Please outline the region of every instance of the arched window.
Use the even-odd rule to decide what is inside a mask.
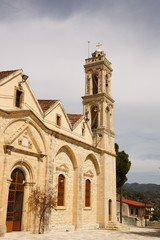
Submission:
[[[90,207],[91,205],[91,183],[89,179],[88,178],[85,182],[85,207]]]
[[[106,78],[106,94],[108,94],[108,77],[107,74],[105,80]]]
[[[93,129],[97,129],[98,125],[98,110],[97,106],[92,106],[91,109],[91,127],[92,131]]]
[[[57,205],[60,206],[64,206],[64,197],[65,183],[65,178],[61,173],[58,177],[58,198]]]
[[[107,106],[106,110],[107,116],[107,128],[110,129],[110,110],[108,106]]]
[[[97,75],[93,75],[92,79],[93,89],[93,94],[97,94],[98,92],[98,76]]]

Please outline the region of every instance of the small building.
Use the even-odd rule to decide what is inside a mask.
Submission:
[[[122,222],[125,224],[130,225],[143,226],[148,225],[149,217],[150,219],[152,205],[151,205],[144,203],[139,202],[123,198],[122,201]],[[120,199],[121,198],[117,197],[117,218],[119,221],[120,217]]]

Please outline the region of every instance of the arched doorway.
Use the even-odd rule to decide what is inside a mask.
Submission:
[[[109,203],[109,221],[113,220],[112,219],[112,200],[110,198]]]
[[[7,228],[7,232],[16,231],[20,231],[21,229],[22,210],[23,204],[24,183],[25,178],[23,172],[19,169],[17,168],[12,172],[11,177],[12,181],[9,190],[8,203],[7,214],[7,218],[6,222]]]

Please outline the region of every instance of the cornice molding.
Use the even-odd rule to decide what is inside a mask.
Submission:
[[[55,138],[62,139],[68,142],[69,143],[73,143],[73,141],[75,145],[84,147],[86,149],[93,150],[93,151],[98,153],[101,154],[104,152],[110,154],[108,155],[113,155],[112,152],[109,152],[104,149],[100,148],[82,141],[76,139],[59,132],[55,130],[49,129],[34,113],[30,110],[11,111],[7,110],[7,111],[0,109],[0,114],[1,112],[4,117],[6,114],[7,118],[11,117],[11,118],[16,115],[22,116],[23,118],[27,116],[31,117],[39,126],[40,127],[47,133],[54,136]]]
[[[41,153],[37,153],[21,149],[17,148],[13,147],[15,146],[8,145],[4,145],[4,150],[5,154],[11,155],[11,152],[14,152],[26,155],[33,156],[33,157],[37,157],[39,161],[43,161],[44,156],[46,156],[46,155]]]
[[[114,104],[112,103],[116,102],[109,96],[105,93],[99,93],[97,94],[90,95],[84,96],[82,96],[82,99],[87,102],[92,101],[99,101],[103,98],[106,99],[106,101],[109,100],[109,104],[110,103]]]

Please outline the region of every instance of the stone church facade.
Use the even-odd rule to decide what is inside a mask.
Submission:
[[[114,140],[113,123],[113,107],[114,101],[111,96],[111,81],[112,71],[111,64],[107,59],[105,54],[102,50],[98,49],[92,54],[92,57],[85,60],[85,94],[82,98],[84,108],[83,115],[77,114],[67,114],[59,100],[37,100],[30,86],[26,76],[21,69],[17,70],[0,72],[0,184],[0,232],[13,231],[34,231],[37,227],[32,215],[28,210],[28,200],[31,190],[38,186],[46,190],[50,187],[55,187],[57,190],[57,207],[50,213],[48,225],[48,230],[57,229],[87,229],[106,228],[116,222],[116,176]]]

